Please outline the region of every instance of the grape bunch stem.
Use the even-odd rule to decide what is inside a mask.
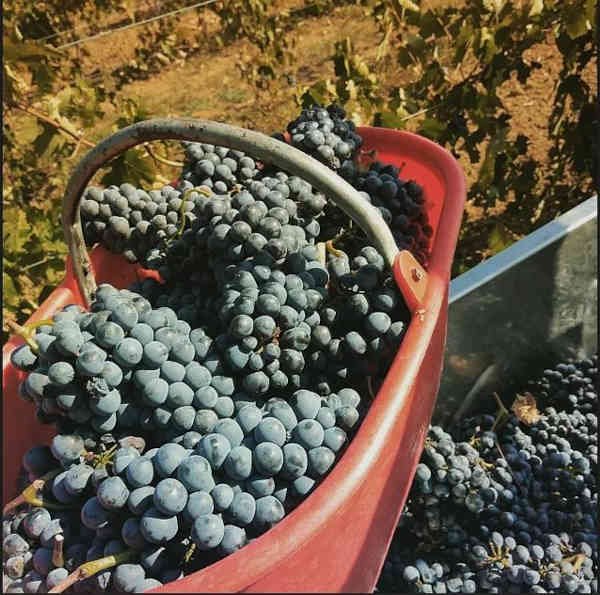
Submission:
[[[60,583],[51,589],[48,593],[61,593],[77,582],[87,579],[104,570],[111,568],[132,558],[135,554],[135,550],[125,550],[125,551],[98,559],[84,563],[69,575]]]
[[[40,490],[44,487],[46,483],[63,471],[59,468],[51,471],[34,481],[22,491],[20,495],[6,504],[3,509],[3,515],[7,514],[22,504],[29,504],[33,506],[44,507],[51,509],[62,510],[68,510],[68,506],[48,501],[39,495]]]
[[[64,566],[64,555],[63,551],[64,545],[64,535],[59,534],[54,537],[52,552],[52,562],[54,566],[58,568]]]
[[[53,325],[53,320],[43,320],[33,323],[21,325],[11,320],[7,320],[7,324],[14,334],[23,338],[26,343],[30,348],[33,353],[37,354],[39,351],[39,346],[34,338],[34,330],[39,327],[45,325]]]
[[[494,392],[493,396],[498,406],[499,410],[491,430],[493,432],[503,425],[510,417],[510,413],[496,392]]]

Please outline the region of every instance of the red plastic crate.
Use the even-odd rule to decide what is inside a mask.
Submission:
[[[403,167],[401,177],[416,180],[424,189],[425,205],[433,233],[424,293],[386,378],[358,432],[335,467],[311,495],[279,524],[241,550],[203,570],[160,588],[154,592],[367,592],[374,588],[413,478],[423,445],[440,381],[446,333],[448,288],[452,261],[465,202],[465,181],[460,167],[450,154],[431,141],[407,132],[365,127],[359,129],[366,151],[375,149],[379,160]],[[22,455],[34,444],[47,443],[54,432],[52,427],[39,424],[34,416],[33,407],[18,396],[17,387],[24,375],[10,364],[10,352],[22,340],[13,337],[3,347],[4,418],[3,437],[4,454],[3,503],[14,496]],[[136,279],[153,274],[97,246],[91,255],[96,280],[124,287]],[[30,322],[47,318],[69,303],[83,303],[68,258],[65,279],[31,318]]]

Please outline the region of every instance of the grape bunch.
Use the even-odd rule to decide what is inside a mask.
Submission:
[[[125,547],[117,535],[118,527],[105,527],[101,530],[95,531],[82,523],[80,510],[85,494],[107,477],[106,468],[102,463],[108,453],[105,449],[100,449],[103,456],[86,450],[83,439],[76,435],[58,435],[53,439],[51,447],[39,446],[30,449],[24,457],[23,464],[30,477],[42,482],[36,500],[29,509],[11,513],[3,517],[3,593],[43,593],[63,583],[71,572],[75,571],[81,564],[124,551]],[[128,450],[132,450],[131,444],[140,444],[139,438],[120,442]],[[155,582],[138,586],[140,591],[160,584]]]
[[[68,306],[53,317],[52,323],[38,326],[34,339],[40,352],[33,353],[31,346],[26,344],[14,350],[11,356],[13,364],[27,373],[19,389],[21,397],[36,404],[40,419],[45,422],[58,422],[61,430],[89,434],[121,433],[140,427],[147,431],[164,430],[181,433],[189,428],[189,412],[197,390],[212,383],[221,391],[226,389],[221,387],[232,380],[224,376],[213,377],[196,359],[206,356],[202,329],[192,330],[189,324],[178,318],[173,310],[167,307],[152,308],[150,302],[138,294],[104,284],[99,287],[90,312],[84,312],[77,306]]]
[[[375,392],[383,379],[407,329],[410,315],[384,262],[382,257],[376,249],[368,245],[360,248],[357,253],[348,246],[345,251],[337,249],[328,255],[329,296],[320,313],[320,323],[311,346],[313,350],[309,357],[312,369],[322,370],[333,387],[342,380],[350,381],[354,385],[360,382],[360,377],[372,380]]]
[[[545,370],[541,379],[527,383],[541,409],[539,417],[527,423],[515,414],[510,414],[503,424],[491,414],[482,413],[463,420],[452,434],[435,425],[430,430],[421,461],[417,468],[408,503],[380,577],[379,589],[432,593],[524,593],[597,593],[598,551],[597,438],[598,377],[597,354],[588,359],[560,363],[553,369]]]
[[[213,189],[216,194],[225,194],[237,185],[254,178],[258,175],[260,165],[251,157],[242,152],[224,147],[201,143],[187,142],[183,143],[185,158],[181,179],[191,183],[192,187],[203,186]]]
[[[149,452],[177,452],[175,466],[192,455],[194,463],[210,467],[211,481],[245,493],[243,505],[255,510],[253,519],[227,531],[242,537],[241,529],[255,536],[279,520],[313,489],[317,481],[329,471],[359,420],[360,395],[345,383],[345,375],[339,378],[337,393],[320,385],[320,394],[306,389],[310,378],[301,375],[305,363],[302,353],[308,346],[312,335],[325,345],[319,311],[329,273],[317,260],[313,247],[307,246],[281,263],[294,274],[253,264],[252,260],[228,268],[219,318],[227,332],[211,339],[202,328],[193,329],[166,306],[152,308],[148,300],[133,292],[101,284],[89,314],[71,305],[36,330],[37,355],[28,344],[13,351],[12,362],[26,372],[22,393],[49,416],[46,421],[58,421],[61,428],[78,432],[70,440],[80,439],[72,453],[57,455],[63,465],[77,466],[85,476],[83,494],[92,485],[96,495],[84,502],[74,500],[63,487],[62,474],[52,483],[52,496],[60,502],[81,507],[83,525],[97,529],[87,517],[105,519],[108,525],[135,524],[131,519],[103,514],[110,505],[99,508],[104,481],[132,493],[139,488],[158,488],[172,473],[155,474],[148,464],[141,464],[144,480],[127,476],[128,458],[138,455],[133,448],[119,448],[111,462],[94,469],[78,459],[86,443],[82,435],[90,432],[118,434],[133,428],[141,430],[149,444],[157,444]],[[194,540],[185,518],[171,515],[164,539],[153,536],[166,522],[164,518],[150,520],[144,543],[158,545],[155,541]],[[258,310],[255,317],[228,310],[247,288],[246,295]],[[236,516],[225,507],[221,512],[234,524]],[[188,492],[177,497],[186,501],[195,488],[187,486]],[[195,565],[209,563],[214,557],[195,559]],[[226,547],[217,551],[222,555],[235,551]],[[110,479],[116,470],[121,480]],[[305,320],[314,314],[311,327]],[[74,393],[72,403],[65,395]],[[192,475],[200,473],[195,465]]]
[[[530,383],[529,389],[542,399],[546,400],[550,398],[553,405],[569,412],[576,410],[584,414],[596,412],[597,376],[597,356],[591,358],[568,363],[560,363],[555,368],[544,370],[542,378]]]
[[[271,265],[285,257],[288,253],[297,252],[307,243],[313,243],[320,231],[318,219],[321,215],[326,200],[306,182],[296,177],[277,171],[255,180],[229,195],[205,195],[195,212],[196,221],[171,243],[157,260],[148,264],[159,270],[162,278],[169,281],[186,280],[193,274],[208,268],[217,276],[227,265],[251,258],[258,263]],[[198,194],[187,182],[183,182],[182,189],[193,197]]]
[[[357,189],[361,191],[367,200],[377,207],[383,218],[390,227],[399,248],[411,251],[417,259],[423,264],[427,263],[430,240],[433,234],[433,228],[429,225],[427,214],[424,205],[425,201],[422,188],[413,180],[402,180],[399,176],[399,168],[391,165],[386,165],[376,161],[370,165],[369,169],[365,174],[360,173],[350,181]]]
[[[345,119],[346,115],[342,108],[333,104],[325,108],[315,104],[303,110],[299,116],[288,124],[287,131],[290,135],[292,145],[304,151],[335,170],[352,167],[352,161],[356,156],[362,144],[362,139],[356,132],[356,125],[350,120]]]
[[[90,246],[98,240],[111,251],[125,253],[130,261],[138,261],[148,268],[158,270],[164,280],[174,281],[189,278],[190,274],[206,268],[207,260],[212,269],[255,255],[268,262],[300,248],[306,242],[313,242],[320,232],[318,220],[327,201],[304,180],[275,170],[267,170],[260,179],[247,180],[226,194],[216,194],[206,186],[194,187],[190,181],[180,182],[179,191],[167,186],[160,191],[151,191],[160,201],[158,215],[138,221],[133,212],[128,212],[129,223],[123,218],[109,217],[106,222],[94,214],[98,209],[89,207],[90,195],[101,196],[110,190],[88,189],[82,207],[86,241]],[[92,231],[106,224],[110,228],[100,236]],[[111,231],[114,225],[121,238],[117,241]]]
[[[100,571],[84,582],[90,590],[142,591],[176,579],[234,552],[277,523],[313,489],[316,483],[328,472],[349,437],[339,424],[348,418],[346,411],[359,402],[359,395],[350,389],[338,392],[336,405],[307,390],[296,390],[288,401],[273,396],[260,407],[250,401],[229,409],[231,417],[219,418],[209,405],[217,406],[218,398],[210,386],[201,391],[206,407],[193,416],[197,426],[171,441],[155,440],[156,446],[145,450],[146,439],[130,436],[97,454],[88,450],[81,435],[55,435],[50,448],[41,446],[27,451],[23,463],[32,479],[45,478],[42,497],[27,511],[4,519],[5,583],[13,591],[35,580],[39,592],[61,582],[83,562],[93,562]],[[20,518],[27,533],[30,517],[40,526],[41,544],[35,544],[13,534]],[[97,561],[110,554],[117,557],[107,568]],[[27,556],[28,548],[37,548]]]
[[[399,248],[411,251],[417,260],[426,266],[428,259],[429,243],[434,231],[428,221],[423,190],[417,181],[400,179],[400,168],[374,160],[366,170],[359,160],[358,150],[363,144],[352,121],[346,120],[344,111],[334,104],[325,109],[314,104],[288,125],[287,129],[291,136],[291,144],[325,163],[356,188],[368,202],[376,206],[385,221],[390,227]],[[324,210],[322,238],[330,238],[352,225],[344,214],[331,203],[326,203]],[[331,144],[343,147],[342,154],[331,155]],[[323,145],[315,145],[315,141],[321,141],[321,136],[328,141]],[[347,147],[352,147],[350,158],[346,153]],[[340,140],[330,130],[332,125]],[[365,238],[359,234],[360,239],[364,246]]]
[[[82,199],[80,211],[82,220],[85,241],[90,246],[99,242],[112,252],[122,254],[130,262],[139,262],[150,268],[158,268],[152,265],[160,256],[171,242],[181,235],[183,229],[193,223],[196,217],[194,212],[204,197],[198,192],[185,194],[168,185],[159,190],[151,190],[147,192],[125,182],[119,187],[113,186],[103,189],[96,187],[87,188]]]
[[[11,518],[3,520],[3,593],[32,593],[45,592],[65,579],[78,561],[77,556],[82,552],[73,546],[64,551],[64,535],[66,531],[75,542],[82,537],[78,530],[78,523],[73,521],[73,517],[64,513],[55,513],[43,507],[37,507],[28,512],[23,511]]]

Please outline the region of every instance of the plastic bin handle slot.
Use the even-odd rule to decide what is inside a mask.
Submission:
[[[360,226],[383,256],[388,266],[393,270],[399,252],[391,231],[376,208],[366,201],[351,185],[314,158],[283,142],[257,132],[206,120],[173,118],[175,119],[152,119],[134,124],[118,131],[98,144],[85,155],[76,168],[67,186],[63,201],[62,221],[64,233],[73,261],[74,271],[82,296],[87,304],[91,303],[97,287],[82,231],[79,205],[86,186],[97,171],[117,155],[139,144],[159,140],[175,140],[215,144],[242,151],[258,159],[276,166],[291,174],[305,179],[330,199]]]
[[[422,309],[424,303],[427,286],[427,272],[409,251],[403,250],[398,253],[393,271],[396,282],[403,296],[410,311],[414,312]]]

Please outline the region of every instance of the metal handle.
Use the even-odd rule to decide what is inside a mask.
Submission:
[[[82,296],[89,305],[97,288],[82,230],[79,205],[86,186],[96,172],[104,165],[119,154],[139,144],[157,140],[178,140],[214,144],[242,151],[260,160],[274,165],[306,180],[330,199],[359,225],[383,256],[387,264],[392,270],[399,252],[391,231],[376,208],[369,203],[348,183],[320,162],[292,146],[258,132],[206,120],[173,118],[169,119],[153,119],[137,123],[122,129],[105,139],[88,152],[77,166],[67,186],[63,201],[62,221],[65,238],[72,256],[74,271]]]

